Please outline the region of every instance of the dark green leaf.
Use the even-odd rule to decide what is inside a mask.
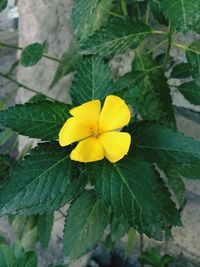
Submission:
[[[179,164],[179,165],[174,164],[171,166],[172,170],[177,172],[182,176],[186,178],[195,179],[200,179],[200,161],[193,161],[195,162],[187,163]]]
[[[186,53],[186,58],[187,56],[188,63],[191,69],[192,75],[198,85],[200,86],[200,40],[198,40],[194,42],[189,46],[189,48]],[[200,2],[199,3],[200,5]],[[200,12],[199,13],[200,15]]]
[[[123,214],[130,224],[132,226],[141,233],[145,233],[149,237],[160,240],[162,240],[163,232],[168,225],[180,225],[180,220],[179,215],[175,207],[175,205],[170,198],[170,194],[158,174],[154,169],[152,165],[147,162],[137,158],[136,158],[132,150],[127,157],[117,163],[112,164],[105,160],[95,163],[90,166],[89,173],[91,176],[96,178],[95,189],[98,195],[104,202],[107,207],[112,207],[115,215],[119,216]]]
[[[173,68],[173,69],[170,75],[170,78],[176,78],[180,79],[183,78],[187,78],[191,76],[191,69],[189,64],[187,63],[181,63],[177,65]]]
[[[200,105],[200,85],[199,85],[193,81],[190,82],[182,84],[177,88],[184,96],[189,102],[195,105]]]
[[[45,214],[38,217],[38,224],[37,222],[38,230],[38,238],[40,242],[43,249],[46,249],[48,246],[51,235],[52,227],[53,227],[54,217],[53,213],[49,214]]]
[[[161,0],[149,0],[148,2],[150,6],[152,13],[155,19],[161,24],[167,25],[168,22],[167,21],[162,11],[161,4]]]
[[[69,117],[69,109],[72,108],[68,105],[60,102],[42,101],[41,102],[31,103],[27,103],[24,105],[17,105],[8,109],[4,111],[0,111],[0,124],[5,125],[3,126],[9,127],[23,135],[25,135],[34,138],[39,138],[43,140],[49,141],[58,139],[58,134],[62,126]]]
[[[33,251],[29,251],[25,253],[14,263],[15,264],[11,267],[37,267],[37,254]]]
[[[73,84],[70,90],[73,102],[77,105],[82,104],[82,103],[96,99],[103,99],[107,95],[113,93],[113,88],[112,77],[109,68],[103,61],[100,57],[83,57],[78,67]]]
[[[0,0],[0,12],[4,10],[7,6],[8,2],[8,0]]]
[[[31,103],[36,103],[42,101],[48,101],[47,97],[41,93],[37,93],[37,94],[30,98],[28,102]]]
[[[136,48],[143,40],[145,36],[151,34],[151,29],[145,24],[141,21],[131,18],[127,17],[125,18],[115,18],[111,20],[104,26],[99,30],[89,37],[81,46],[81,54],[94,54],[107,55],[115,53],[121,53],[130,48]]]
[[[69,158],[69,152],[64,148],[59,147],[57,143],[45,143],[40,145],[31,151],[30,155],[25,158],[18,167],[14,170],[12,174],[0,187],[0,214],[13,214],[17,212],[20,213],[20,210],[27,209],[32,206],[40,204],[50,198],[56,198],[67,189],[70,182],[72,164]]]
[[[102,202],[96,198],[95,192],[92,190],[86,191],[74,202],[69,210],[68,215],[66,219],[64,234],[64,252],[66,264],[80,257],[95,245],[101,238],[108,221],[108,215],[106,210]]]
[[[9,175],[9,173],[12,168],[13,165],[14,167],[15,161],[11,156],[7,155],[1,155],[0,153],[0,180],[3,179],[7,178]]]
[[[185,163],[193,161],[200,159],[200,142],[196,141],[190,137],[187,137],[183,134],[173,129],[165,127],[165,126],[152,123],[139,123],[132,126],[133,135],[132,139],[134,140],[135,149],[136,147],[146,158],[152,162],[161,161],[165,162],[166,161],[172,161],[180,163]]]
[[[178,31],[184,31],[195,30],[197,23],[199,23],[200,18],[199,13],[200,15],[200,1],[198,0],[164,0],[162,6],[163,11],[169,20],[172,26]]]
[[[20,61],[21,63],[24,67],[28,67],[36,65],[38,61],[42,58],[43,54],[43,45],[39,43],[34,43],[29,45],[25,48],[24,48],[22,52]]]

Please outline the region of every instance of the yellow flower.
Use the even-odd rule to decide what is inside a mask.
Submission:
[[[105,157],[111,162],[116,162],[123,158],[128,152],[131,142],[131,138],[129,134],[124,132],[120,132],[119,129],[128,124],[130,120],[130,112],[129,108],[122,99],[113,95],[111,95],[106,97],[103,107],[101,111],[101,102],[98,100],[94,100],[83,104],[70,110],[70,114],[73,116],[67,120],[61,129],[59,135],[59,144],[62,146],[66,146],[78,141],[80,141],[73,151],[71,152],[70,159],[81,162],[89,162],[101,160]]]

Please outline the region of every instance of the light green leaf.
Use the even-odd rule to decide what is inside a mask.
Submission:
[[[6,245],[2,244],[0,244],[0,266],[5,267],[12,267],[13,264],[15,260],[15,256],[14,253],[11,248]]]
[[[172,26],[178,31],[184,31],[195,30],[197,24],[200,20],[200,4],[199,0],[164,0],[162,6],[163,11],[169,20]]]
[[[90,166],[89,173],[91,177],[95,177],[96,181],[95,185],[95,189],[99,198],[102,199],[107,207],[112,207],[115,216],[119,216],[123,214],[131,226],[141,233],[145,233],[148,237],[161,240],[163,235],[163,232],[168,225],[174,225],[172,226],[180,225],[180,220],[179,215],[175,207],[175,205],[170,198],[170,194],[158,174],[154,169],[152,165],[147,162],[137,158],[132,150],[127,157],[117,163],[112,164],[105,160],[95,163]]]
[[[36,65],[38,61],[42,58],[43,54],[43,48],[44,48],[42,44],[38,43],[34,43],[27,46],[27,47],[23,49],[21,56],[20,62],[24,67],[28,67]]]
[[[101,201],[97,199],[94,190],[89,190],[91,191],[86,191],[76,200],[72,204],[68,212],[68,217],[67,215],[66,222],[64,232],[64,248],[65,262],[68,263],[80,257],[95,245],[101,238],[108,221],[108,216],[107,211]]]
[[[109,11],[112,6],[112,4],[113,0],[75,0],[73,1],[72,20],[72,27],[77,38],[82,40],[86,38],[95,31],[99,29],[102,24],[106,21],[109,15]]]
[[[196,83],[193,81],[190,82],[182,84],[177,88],[184,96],[189,102],[195,105],[200,105],[200,86]]]
[[[183,78],[187,78],[191,76],[191,69],[189,64],[187,63],[181,63],[177,65],[173,68],[173,69],[170,75],[170,78],[175,78],[179,79]]]
[[[132,138],[134,141],[134,145],[144,157],[152,162],[168,162],[166,161],[181,163],[185,163],[197,160],[200,160],[200,142],[197,141],[189,137],[184,136],[184,134],[179,132],[174,129],[165,127],[165,126],[148,122],[143,122],[145,123],[140,123],[133,125],[131,130],[133,133]]]
[[[136,48],[143,40],[145,36],[151,34],[151,29],[145,24],[141,21],[129,17],[123,18],[118,18],[116,17],[108,22],[107,24],[97,31],[86,40],[81,46],[81,54],[92,54],[109,55],[115,53],[121,53],[130,48]]]
[[[58,138],[58,134],[61,128],[65,122],[69,117],[69,109],[71,108],[69,105],[59,102],[43,101],[33,103],[27,103],[24,105],[17,105],[8,109],[4,111],[0,111],[0,124],[18,132],[23,135],[25,135],[34,138],[39,138],[46,141],[57,140]]]
[[[103,99],[107,95],[113,93],[113,86],[111,73],[108,66],[106,65],[100,57],[83,57],[78,67],[73,84],[70,90],[73,102],[77,105],[96,99]]]
[[[51,235],[51,233],[54,221],[54,214],[52,213],[48,214],[45,214],[38,217],[38,224],[37,222],[38,230],[38,238],[43,249],[47,249],[48,245]]]
[[[23,209],[27,209],[32,206],[37,205],[47,200],[51,197],[52,199],[57,197],[67,189],[70,182],[72,167],[72,163],[69,157],[68,151],[66,148],[62,148],[56,143],[45,143],[40,145],[31,151],[29,156],[26,157],[13,172],[11,176],[6,181],[0,185],[0,215],[20,213]]]
[[[0,12],[1,12],[7,7],[8,1],[9,0],[0,0]]]
[[[198,85],[200,86],[200,40],[198,40],[194,42],[189,46],[189,49],[187,49],[186,55],[188,62],[189,65],[191,69],[192,75]],[[199,13],[200,15],[200,12]]]

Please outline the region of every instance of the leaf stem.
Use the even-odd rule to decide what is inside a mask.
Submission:
[[[128,12],[126,2],[126,0],[121,0],[121,5],[123,13],[124,16],[128,16]]]
[[[5,43],[0,42],[0,47],[5,47],[13,49],[20,50],[22,51],[24,49],[21,47],[17,47],[19,46],[12,45]],[[63,62],[57,58],[54,57],[44,53],[42,56],[45,58],[55,61],[61,63],[59,62]]]
[[[174,31],[170,24],[169,23],[168,34],[168,44],[165,58],[164,62],[164,66],[166,69],[169,60],[170,54],[171,49],[173,41],[173,35]]]
[[[147,9],[146,14],[145,22],[148,26],[150,15],[150,8],[148,3],[147,5]]]
[[[8,75],[1,72],[0,71],[0,76],[14,83],[19,86],[18,90],[20,87],[25,89],[30,92],[37,94],[39,93],[38,91],[27,86],[19,82]],[[56,100],[52,98],[46,95],[47,98],[51,100]]]
[[[173,44],[175,47],[190,51],[195,53],[199,55],[200,55],[200,51],[193,49],[187,46],[181,44],[173,43]]]

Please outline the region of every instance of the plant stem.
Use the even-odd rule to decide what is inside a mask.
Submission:
[[[150,8],[148,3],[147,5],[147,9],[146,14],[145,22],[148,26],[150,14]]]
[[[173,37],[173,31],[174,33],[173,29],[169,23],[168,38],[168,45],[166,54],[164,62],[164,67],[166,68],[167,65],[169,60],[171,47],[172,47]]]
[[[121,5],[124,17],[125,16],[129,15],[128,14],[127,5],[126,4],[126,0],[121,0]]]
[[[13,49],[20,50],[22,51],[23,49],[24,48],[13,45],[8,44],[0,42],[0,47],[5,47]],[[59,62],[63,62],[57,58],[54,57],[46,54],[41,55],[45,58],[55,61],[61,63]]]
[[[27,90],[28,91],[32,92],[33,93],[37,94],[39,93],[38,91],[31,88],[19,82],[8,75],[1,72],[0,71],[0,76],[14,83],[19,86],[19,88],[21,87]],[[51,100],[56,100],[52,98],[46,95],[47,98]]]
[[[199,55],[200,55],[200,51],[196,50],[193,49],[187,46],[181,44],[173,43],[173,44],[175,47],[190,51],[195,53]]]

